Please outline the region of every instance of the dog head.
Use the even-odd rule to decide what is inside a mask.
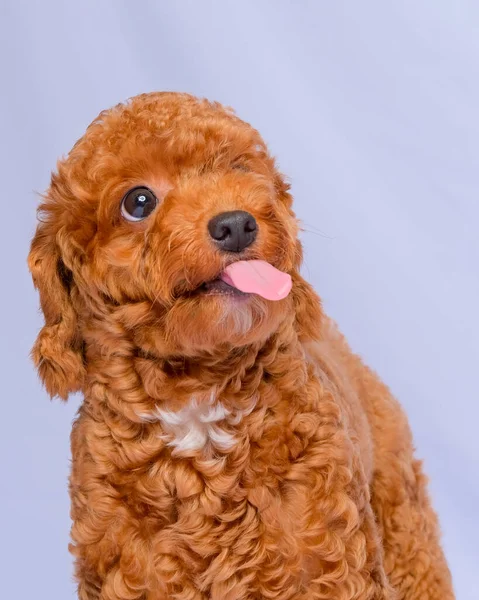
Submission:
[[[163,356],[187,356],[228,352],[238,347],[263,343],[277,331],[283,319],[290,319],[300,338],[314,335],[319,323],[319,304],[311,288],[299,275],[302,252],[289,189],[257,131],[222,106],[184,94],[156,93],[142,95],[99,115],[64,160],[60,161],[40,209],[40,222],[31,247],[29,263],[46,321],[33,349],[33,356],[49,393],[63,397],[82,386],[85,368],[84,349],[96,327],[106,335],[121,328],[130,345]],[[292,293],[278,292],[278,285],[288,285],[288,274],[292,280]],[[260,266],[259,283],[248,279],[254,266]],[[279,277],[279,283],[263,282],[269,277]]]

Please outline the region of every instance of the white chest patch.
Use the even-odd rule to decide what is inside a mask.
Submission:
[[[141,415],[144,420],[149,422],[160,421],[164,433],[163,437],[169,446],[173,447],[176,452],[188,452],[201,450],[208,444],[219,450],[230,450],[235,444],[235,435],[231,430],[234,426],[239,424],[244,416],[251,413],[257,401],[252,402],[248,409],[234,410],[228,410],[212,395],[209,400],[199,401],[194,397],[178,411],[165,410],[158,407],[151,413]]]

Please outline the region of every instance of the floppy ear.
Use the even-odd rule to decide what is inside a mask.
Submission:
[[[44,223],[39,225],[31,246],[28,262],[35,288],[39,290],[41,308],[44,314],[45,324],[39,333],[32,350],[32,357],[47,391],[51,397],[58,396],[66,401],[68,394],[79,390],[83,384],[85,372],[83,360],[82,341],[78,329],[77,315],[71,301],[72,274],[66,267],[61,258],[50,223]]]
[[[303,279],[304,278],[296,272],[293,276],[293,286],[292,291],[296,317],[295,321],[296,327],[300,341],[304,342],[309,341],[318,341],[321,336],[321,326],[323,319],[323,315],[321,301],[311,285]]]
[[[296,316],[295,323],[299,338],[302,342],[319,340],[321,335],[321,328],[323,317],[321,301],[312,286],[298,273],[303,259],[303,251],[301,242],[298,238],[295,245],[294,270],[292,275],[293,283],[292,292],[295,312]],[[290,185],[286,180],[282,174],[276,171],[275,180],[275,186],[278,196],[285,206],[291,216],[295,218],[294,212],[292,208],[293,199],[290,190]]]

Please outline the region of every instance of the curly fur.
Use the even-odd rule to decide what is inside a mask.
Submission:
[[[353,354],[333,323],[324,314],[317,296],[299,274],[302,253],[288,187],[258,133],[224,107],[180,93],[144,94],[101,114],[58,167],[40,209],[40,220],[28,261],[46,320],[33,349],[33,358],[48,392],[64,399],[78,389],[85,395],[72,431],[72,545],[80,600],[261,600],[367,599],[452,600],[451,578],[440,546],[437,520],[430,504],[421,465],[415,458],[406,416],[385,385]],[[293,290],[288,298],[274,303],[252,296],[242,300],[194,294],[199,285],[218,276],[229,260],[209,241],[206,224],[213,215],[236,208],[252,212],[259,226],[258,239],[241,258],[261,258],[293,276]],[[120,199],[134,185],[148,185],[161,201],[156,211],[141,223],[121,219]]]

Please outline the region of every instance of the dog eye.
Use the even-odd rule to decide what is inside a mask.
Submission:
[[[143,187],[136,187],[126,193],[121,204],[121,213],[124,218],[129,221],[141,221],[150,215],[156,207],[158,201],[155,195],[149,188]]]

